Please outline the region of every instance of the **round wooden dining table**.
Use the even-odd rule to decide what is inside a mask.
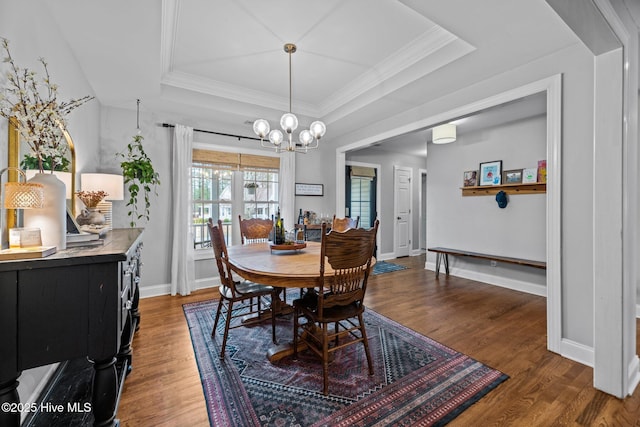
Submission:
[[[320,285],[320,262],[321,242],[306,242],[306,247],[301,249],[283,250],[272,250],[272,246],[269,242],[231,246],[227,248],[230,266],[233,271],[245,279],[258,283],[281,288],[312,288]],[[291,343],[280,345],[270,350],[267,356],[273,362],[292,353]],[[291,311],[292,307],[284,301],[273,301],[271,309],[277,314],[283,314]],[[325,279],[333,274],[333,270],[329,264],[325,262]],[[374,257],[371,263],[371,269],[376,261]]]
[[[269,242],[239,245],[228,247],[228,255],[232,270],[244,278],[259,283],[285,288],[295,287],[293,288],[313,287],[317,285],[319,280],[321,243],[317,242],[306,242],[306,247],[301,249],[283,250],[272,250]],[[325,269],[325,274],[331,274],[331,268],[327,265]]]

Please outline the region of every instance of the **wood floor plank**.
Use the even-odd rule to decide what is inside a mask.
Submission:
[[[366,299],[367,307],[509,375],[509,379],[464,412],[452,422],[451,426],[640,426],[640,389],[623,401],[593,389],[593,369],[546,351],[546,302],[545,298],[451,276],[435,278],[435,273],[424,269],[424,255],[393,260],[410,268],[404,270],[371,276]],[[186,298],[166,296],[144,299],[140,303],[142,318],[141,326],[134,339],[134,354],[133,369],[126,382],[118,413],[122,426],[205,426],[209,424],[201,383],[182,307],[184,303],[206,300],[216,297],[217,289],[199,290]],[[240,328],[231,333],[242,333]]]

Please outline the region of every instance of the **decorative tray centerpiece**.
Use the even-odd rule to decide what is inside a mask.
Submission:
[[[297,243],[292,241],[290,242],[286,242],[283,244],[276,244],[272,242],[270,242],[270,247],[271,251],[276,250],[299,250],[303,249],[307,246],[305,242],[299,243]]]

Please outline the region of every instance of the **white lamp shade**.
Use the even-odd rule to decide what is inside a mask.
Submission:
[[[124,200],[124,181],[122,175],[115,174],[93,173],[81,173],[81,187],[82,191],[104,191],[108,194],[105,198],[105,200]]]
[[[65,191],[65,198],[69,200],[73,197],[71,193],[72,189],[71,182],[72,178],[72,174],[69,172],[54,171],[53,173],[58,179],[64,183],[66,188]],[[25,170],[26,179],[29,180],[35,176],[40,170]],[[45,171],[44,174],[49,174],[51,171]]]
[[[432,128],[432,142],[435,144],[444,144],[454,142],[456,139],[456,125],[452,124],[445,124]]]

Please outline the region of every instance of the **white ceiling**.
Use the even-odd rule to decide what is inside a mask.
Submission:
[[[419,106],[427,100],[440,97],[579,42],[575,36],[544,1],[477,0],[271,0],[111,0],[107,2],[88,2],[84,0],[44,0],[70,46],[101,103],[110,106],[135,109],[136,99],[142,99],[142,114],[152,112],[164,120],[192,125],[201,128],[252,136],[251,122],[261,116],[275,123],[283,112],[289,109],[288,58],[282,47],[287,42],[295,43],[299,49],[292,57],[292,108],[303,126],[318,118],[328,124],[326,139],[347,134],[352,131]]]

